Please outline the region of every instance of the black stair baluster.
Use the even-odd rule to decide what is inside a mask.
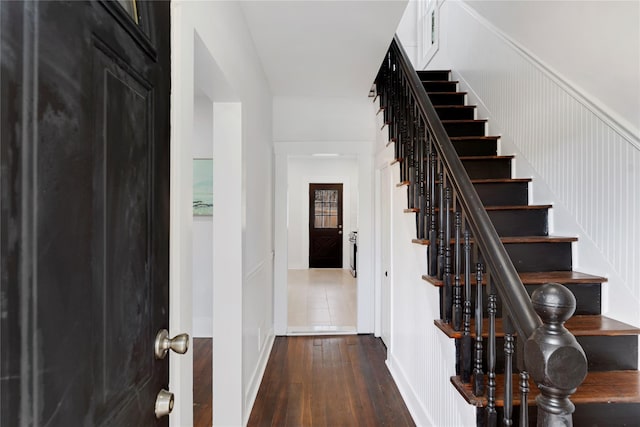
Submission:
[[[415,124],[413,114],[414,107],[408,94],[406,99],[408,99],[406,111],[407,129],[408,138],[407,143],[407,155],[404,159],[407,169],[407,180],[409,184],[407,187],[407,194],[408,208],[412,209],[416,207],[415,192],[416,183],[415,176],[415,165],[414,161],[416,145],[415,142]]]
[[[462,253],[460,242],[462,222],[461,217],[461,212],[455,212],[455,232],[454,255],[454,276],[453,299],[453,311],[452,316],[454,331],[460,331],[462,322],[462,300],[461,277],[461,251]]]
[[[469,383],[471,380],[472,366],[472,352],[471,327],[471,317],[472,305],[471,300],[472,296],[471,283],[471,255],[470,230],[465,227],[464,236],[464,278],[465,284],[463,316],[464,320],[463,325],[463,333],[461,341],[462,364],[461,369],[461,375],[463,383]]]
[[[418,239],[425,239],[427,235],[425,224],[426,212],[426,176],[425,172],[426,168],[426,163],[425,156],[427,151],[426,148],[426,139],[424,123],[418,114],[418,148],[419,146],[417,159],[418,171],[417,177],[418,181],[418,192],[417,196],[418,200],[418,207],[419,211],[417,214]]]
[[[487,417],[487,426],[492,427],[497,425],[496,398],[496,375],[495,371],[496,363],[496,329],[495,324],[497,307],[495,289],[490,280],[487,280],[488,305],[489,323],[488,354],[488,394]]]
[[[452,223],[451,216],[451,207],[452,199],[451,188],[447,186],[445,189],[445,204],[443,209],[445,212],[445,220],[444,249],[445,253],[444,258],[444,270],[443,303],[443,320],[447,323],[451,322],[453,296],[452,281],[452,247],[451,242],[452,232],[451,227]]]
[[[505,365],[504,370],[504,412],[503,424],[506,426],[513,426],[513,421],[512,417],[513,411],[513,355],[515,346],[514,345],[514,330],[509,316],[503,316],[504,342]]]
[[[429,242],[428,257],[429,255],[428,272],[430,276],[438,276],[437,231],[436,198],[437,157],[436,152],[431,134],[429,134],[429,179],[428,194],[429,224],[429,232],[428,236]]]
[[[529,427],[528,405],[529,385],[529,375],[527,371],[521,371],[520,374],[520,421],[519,423],[520,427]]]
[[[438,189],[439,195],[439,213],[438,236],[438,247],[437,278],[443,281],[444,272],[445,244],[445,225],[444,192],[444,175],[442,171],[442,165],[439,161],[439,175],[438,173],[439,181]]]
[[[407,163],[406,159],[408,152],[407,114],[406,109],[406,88],[401,80],[399,87],[399,99],[400,105],[399,114],[399,137],[401,141],[399,157],[398,158],[402,160],[400,163],[401,177],[401,181],[407,181]]]
[[[520,427],[528,427],[529,422],[528,409],[528,405],[529,383],[528,385],[529,376],[524,359],[525,352],[524,345],[525,341],[519,338],[516,338],[516,343],[517,347],[516,354],[516,366],[519,373],[520,371],[519,378],[520,405],[519,424]]]
[[[474,393],[477,397],[484,393],[484,376],[482,364],[483,362],[483,346],[482,329],[483,313],[482,292],[483,270],[483,263],[476,263],[476,296],[475,319],[475,349],[474,362],[475,362],[473,374],[474,379],[473,384]]]

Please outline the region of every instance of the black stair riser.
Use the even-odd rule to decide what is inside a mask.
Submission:
[[[484,206],[503,206],[528,205],[528,182],[500,182],[498,183],[474,183],[474,186]]]
[[[485,136],[485,121],[474,121],[470,122],[442,122],[449,137],[468,136]]]
[[[637,335],[612,336],[611,337],[599,336],[577,337],[578,341],[581,345],[587,356],[589,371],[626,370],[638,370],[638,339]]]
[[[452,142],[456,151],[459,156],[479,156],[496,155],[497,151],[497,141],[495,140],[469,139],[471,140],[453,140]]]
[[[447,107],[437,107],[436,111],[438,115],[441,120],[473,120],[475,117],[475,108]]]
[[[564,284],[573,293],[576,298],[576,310],[574,315],[597,315],[601,313],[601,284],[597,283],[591,284]],[[476,285],[472,285],[471,312],[472,318],[475,318]],[[483,317],[487,318],[488,296],[484,288],[482,293],[483,303]],[[502,303],[500,297],[497,298],[497,317],[502,317]],[[524,285],[529,295],[541,285]],[[463,308],[464,300],[464,285],[461,290],[461,303]],[[442,295],[440,295],[440,300],[442,300]],[[455,281],[452,277],[452,283]]]
[[[507,210],[489,211],[487,212],[499,236],[503,237],[512,236],[544,236],[548,235],[548,209],[522,210]]]
[[[519,243],[505,244],[505,248],[514,266],[518,272],[568,271],[572,269],[572,248],[570,242],[552,243],[548,241],[543,243]]]
[[[505,243],[504,246],[514,266],[518,272],[570,271],[572,268],[572,253],[571,242],[553,242],[534,242],[512,243]],[[478,262],[485,263],[481,252],[480,253]]]
[[[488,215],[494,226],[499,236],[503,237],[548,236],[548,209],[509,209],[507,210],[491,210],[487,211]],[[462,211],[461,207],[457,207],[456,211]]]
[[[421,70],[417,72],[419,77],[421,81],[434,81],[441,80],[448,81],[451,72],[442,70]]]
[[[468,174],[470,179],[504,179],[511,178],[512,175],[511,170],[511,159],[505,158],[501,158],[497,159],[491,159],[463,160],[462,162]]]
[[[515,206],[528,204],[528,182],[523,181],[517,182],[491,182],[487,183],[481,182],[477,182],[473,184],[480,199],[484,206]],[[434,206],[439,208],[439,200],[438,191],[436,187],[436,198],[434,201]],[[437,188],[440,183],[436,183]]]
[[[640,427],[640,403],[599,403],[597,404],[576,404],[575,411],[573,414],[573,425],[577,427]],[[529,427],[537,427],[537,408],[534,406],[529,406],[528,412],[529,420]],[[519,405],[514,407],[513,415],[513,426],[519,425],[520,409]],[[504,416],[504,411],[502,407],[498,407],[497,413],[499,422],[498,425],[502,425],[501,421]],[[478,411],[482,411],[484,416],[484,408],[478,408]],[[515,383],[513,387],[518,387]]]
[[[465,93],[429,93],[429,97],[433,105],[465,105]]]
[[[425,81],[421,83],[427,92],[457,92],[457,83],[449,81]]]

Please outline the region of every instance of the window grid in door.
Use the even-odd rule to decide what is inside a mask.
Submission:
[[[338,228],[338,190],[314,190],[314,204],[315,208],[314,217],[314,228]]]

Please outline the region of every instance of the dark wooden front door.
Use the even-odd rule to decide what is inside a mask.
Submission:
[[[159,328],[168,328],[170,11],[168,2],[0,2],[1,67],[0,72],[1,201],[0,208],[1,315],[0,320],[0,425],[5,426],[168,426],[167,417],[156,421],[154,406],[157,393],[168,386],[168,361],[154,359],[154,339]]]
[[[343,246],[343,227],[342,214],[343,184],[309,184],[309,268],[342,268]]]

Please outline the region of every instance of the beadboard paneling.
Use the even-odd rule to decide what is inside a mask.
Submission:
[[[568,212],[574,221],[573,227],[567,227],[566,221],[556,221],[555,234],[571,232],[581,238],[576,249],[579,269],[609,275],[612,292],[620,292],[635,299],[636,313],[616,313],[638,323],[637,305],[640,298],[640,251],[636,248],[640,237],[640,142],[636,136],[607,116],[606,107],[593,105],[587,94],[582,94],[567,81],[563,80],[548,66],[542,63],[461,2],[445,3],[447,19],[442,28],[446,33],[446,52],[456,77],[463,81],[464,90],[472,89],[471,100],[480,104],[479,113],[490,119],[489,132],[502,134],[503,146],[514,146],[517,152],[516,171],[526,170],[517,164],[531,166],[535,180],[533,185],[546,191],[533,191],[534,195],[548,199],[535,202],[550,202],[560,210]],[[596,248],[589,254],[584,248],[590,243]],[[610,307],[614,316],[618,307]],[[600,259],[592,258],[596,252]]]
[[[417,425],[422,426],[475,426],[475,408],[464,401],[450,383],[450,377],[455,374],[455,342],[447,337],[432,323],[439,317],[439,290],[422,280],[421,276],[426,273],[426,247],[410,243],[415,236],[415,215],[402,212],[407,203],[406,187],[392,189],[391,228],[392,251],[391,282],[391,346],[388,357],[389,368]],[[391,166],[391,173],[395,180],[399,180],[399,166]]]

